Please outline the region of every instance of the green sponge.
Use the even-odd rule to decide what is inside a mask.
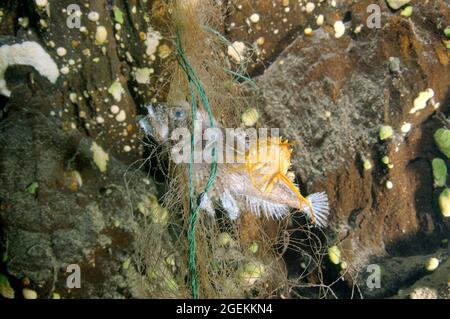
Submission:
[[[450,130],[444,129],[445,128],[440,128],[435,132],[434,137],[436,143],[440,151],[448,157],[446,158],[450,158]]]
[[[438,187],[442,187],[445,186],[446,182],[447,174],[447,168],[445,163],[443,159],[438,158],[434,158],[432,162],[432,167],[435,185]]]

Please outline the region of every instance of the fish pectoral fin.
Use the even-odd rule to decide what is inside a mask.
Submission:
[[[236,220],[240,215],[240,210],[237,202],[233,196],[227,191],[225,191],[220,197],[222,206],[224,210],[228,213],[229,218],[232,220]]]
[[[199,207],[207,212],[210,216],[214,217],[215,216],[215,212],[213,203],[211,199],[207,193],[203,193],[200,200]]]
[[[328,196],[324,191],[319,193],[315,193],[308,196],[306,198],[309,202],[312,209],[312,213],[309,206],[306,206],[300,210],[307,215],[309,219],[314,219],[316,225],[320,227],[326,227],[328,222],[328,218],[330,210],[328,200]]]
[[[259,217],[262,212],[267,218],[272,217],[270,218],[278,219],[282,218],[288,214],[290,209],[288,205],[283,204],[275,203],[256,197],[245,195],[243,195],[245,208],[247,210],[253,214]]]

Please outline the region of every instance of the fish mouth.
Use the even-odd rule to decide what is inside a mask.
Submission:
[[[144,116],[140,116],[137,118],[139,125],[142,129],[146,135],[152,138],[158,142],[163,142],[167,140],[169,132],[168,123],[168,118],[164,114],[164,110],[155,109],[155,108],[151,103],[145,106],[148,114]]]
[[[144,132],[146,136],[153,137],[154,135],[154,130],[150,123],[148,118],[147,117],[147,116],[140,115],[136,118],[137,120],[139,125]]]

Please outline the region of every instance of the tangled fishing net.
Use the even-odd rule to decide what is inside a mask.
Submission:
[[[139,284],[140,290],[136,295],[153,298],[240,298],[301,297],[305,289],[314,289],[314,293],[308,296],[325,297],[332,292],[331,288],[323,283],[322,261],[326,251],[326,238],[320,229],[308,227],[304,219],[292,212],[289,216],[279,220],[261,217],[244,211],[236,221],[231,220],[219,210],[214,217],[198,207],[203,192],[213,185],[217,172],[214,162],[209,167],[208,178],[200,185],[193,185],[192,175],[194,167],[186,164],[175,165],[170,158],[169,145],[159,145],[146,141],[151,154],[138,168],[149,162],[153,165],[162,165],[159,170],[165,173],[164,194],[161,199],[150,198],[144,210],[146,218],[140,227],[135,249],[134,272],[130,274]],[[196,108],[205,112],[210,120],[215,120],[224,127],[240,127],[242,112],[251,105],[258,103],[258,92],[256,86],[245,74],[245,59],[238,64],[230,62],[226,54],[226,49],[232,46],[219,30],[223,29],[223,8],[210,0],[173,0],[167,4],[172,17],[171,34],[167,36],[172,39],[177,52],[177,58],[173,60],[167,100],[169,104],[185,105],[188,113],[193,114]],[[125,179],[134,178],[131,172]],[[291,266],[287,266],[288,258]]]

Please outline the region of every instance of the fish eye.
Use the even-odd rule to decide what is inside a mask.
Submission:
[[[186,113],[185,110],[184,110],[180,108],[176,108],[175,110],[174,108],[173,114],[175,118],[175,119],[180,120],[184,119],[186,117]]]

